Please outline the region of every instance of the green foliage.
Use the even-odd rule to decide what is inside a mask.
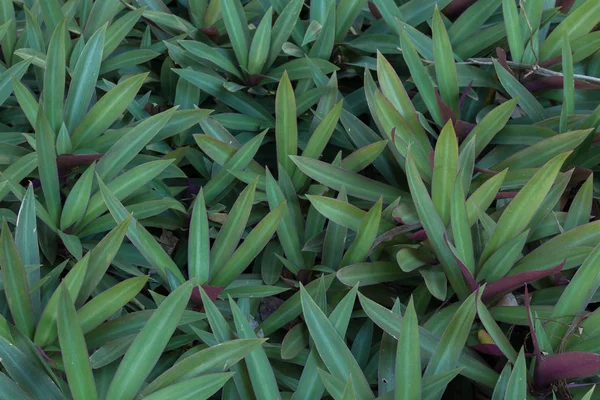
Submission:
[[[591,305],[599,301],[600,209],[600,106],[600,2],[524,0],[311,0],[0,0],[0,397],[15,399],[419,399],[441,399],[450,394],[489,399],[538,398],[594,398],[594,376],[600,373],[600,313]]]

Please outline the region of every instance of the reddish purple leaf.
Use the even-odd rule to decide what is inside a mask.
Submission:
[[[560,55],[555,57],[539,62],[539,66],[543,68],[548,68],[554,65],[562,62],[562,55]]]
[[[544,270],[531,271],[527,271],[504,277],[494,282],[488,284],[482,296],[482,301],[486,301],[507,293],[522,286],[523,284],[534,282],[540,279],[557,273],[562,270],[566,262],[566,260],[553,268]]]
[[[445,123],[449,120],[451,120],[453,124],[454,124],[456,120],[456,116],[454,112],[450,106],[449,106],[442,100],[440,95],[437,89],[435,90],[437,102],[442,118],[443,122]]]
[[[495,175],[499,173],[498,171],[494,171],[480,167],[476,165],[475,164],[474,169],[475,171],[480,172],[486,174],[488,174]]]
[[[559,76],[536,76],[526,80],[522,83],[530,92],[534,92],[542,90],[551,89],[557,90],[562,89],[564,85],[563,81],[563,77]],[[576,80],[574,82],[575,89],[586,90],[596,90],[600,89],[600,85],[582,81]]]
[[[506,356],[499,347],[495,344],[477,344],[470,347],[474,350],[480,353],[492,356],[501,357],[507,358]],[[529,358],[533,357],[533,353],[525,353],[525,358]]]
[[[547,356],[541,361],[535,372],[535,388],[542,389],[549,387],[551,383],[560,380],[582,377],[600,373],[600,354],[585,352],[567,352]]]
[[[450,250],[455,260],[459,266],[461,271],[471,290],[473,292],[479,289],[479,285],[471,273],[466,266],[455,253],[450,244],[446,233],[444,233],[444,239],[447,246]]]
[[[473,4],[474,4],[476,0],[452,0],[443,10],[443,14],[450,18],[457,16]]]
[[[63,168],[70,169],[78,166],[85,165],[90,165],[95,161],[101,158],[104,154],[88,154],[86,155],[62,155],[58,156],[56,160],[58,168]]]
[[[427,233],[424,231],[426,230],[420,230],[408,236],[409,241],[410,240],[421,241],[427,240]]]
[[[461,142],[462,142],[476,125],[467,121],[457,120],[454,125],[455,133],[460,143]]]
[[[35,346],[38,352],[45,360],[54,365],[57,365],[57,362],[48,356],[44,350],[39,346],[35,345],[37,346]]]
[[[508,192],[499,192],[495,195],[495,199],[503,199],[514,198],[520,192],[516,191],[512,191]]]
[[[465,100],[466,100],[467,96],[468,93],[471,88],[473,81],[470,81],[468,85],[463,92],[460,97],[459,102],[459,111],[461,110]]]
[[[219,286],[201,285],[202,288],[207,295],[211,301],[215,301],[220,293],[224,290],[225,286]],[[193,288],[190,298],[190,300],[194,305],[201,306],[203,305],[202,298],[200,294],[199,288],[197,286]]]
[[[375,18],[377,20],[378,20],[382,19],[382,15],[381,13],[376,6],[376,5],[369,1],[368,3],[368,7],[370,12]]]
[[[557,0],[555,4],[555,7],[559,7],[561,8],[560,12],[566,14],[568,13],[575,2],[575,0]]]
[[[202,28],[198,29],[207,36],[214,42],[218,41],[220,37],[219,29],[215,26],[209,26],[211,27]]]
[[[509,66],[507,61],[507,57],[506,53],[502,48],[498,47],[496,49],[496,54],[498,58],[498,62],[510,73],[514,76],[515,76],[515,74]]]

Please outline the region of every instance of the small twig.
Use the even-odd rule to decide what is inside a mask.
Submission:
[[[507,64],[512,68],[518,70],[526,71],[530,71],[538,75],[545,76],[554,76],[565,77],[562,73],[558,72],[548,69],[533,65],[510,61],[507,61]],[[456,64],[469,65],[493,65],[493,59],[489,58],[469,58],[466,62],[458,63]],[[584,75],[578,74],[574,74],[573,77],[577,80],[599,84],[600,84],[600,78]]]

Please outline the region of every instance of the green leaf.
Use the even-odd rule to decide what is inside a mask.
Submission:
[[[32,59],[27,59],[15,64],[11,67],[0,74],[0,105],[4,103],[8,99],[11,94],[13,90],[13,80],[20,80],[25,74],[32,63]]]
[[[364,261],[368,255],[375,239],[379,228],[379,222],[381,217],[382,202],[380,198],[367,213],[362,220],[354,240],[344,255],[340,263],[342,267]]]
[[[143,328],[127,351],[117,370],[105,397],[113,399],[129,399],[134,398],[160,357],[177,326],[189,301],[192,286],[189,282],[183,284],[163,301]]]
[[[198,284],[204,284],[209,281],[210,273],[210,248],[209,225],[204,197],[202,189],[201,189],[194,203],[191,217],[189,238],[188,251],[188,276],[191,278],[196,278]]]
[[[581,144],[590,133],[590,129],[582,131],[579,130],[557,135],[551,137],[540,141],[504,159],[490,168],[491,170],[500,171],[506,168],[517,169],[540,167],[554,157],[564,152],[573,150]]]
[[[297,129],[294,93],[287,72],[284,72],[277,89],[275,110],[276,114],[276,132],[277,160],[279,165],[286,170],[289,176],[293,176],[295,168],[293,163],[289,156],[295,156],[297,153]]]
[[[480,361],[478,355],[470,350],[461,347],[462,351],[459,357],[458,364],[459,367],[464,367],[461,374],[485,385],[489,387],[493,387],[498,379],[498,375],[484,363]],[[359,298],[363,309],[371,319],[387,333],[397,338],[399,336],[403,318],[359,293]],[[432,333],[428,330],[420,326],[419,330],[420,344],[423,358],[430,359],[440,341],[440,337]],[[457,349],[447,349],[447,351],[454,351]]]
[[[568,34],[566,31],[563,40],[562,62],[563,82],[563,102],[560,120],[560,133],[565,133],[568,129],[568,119],[570,115],[574,114],[575,90],[573,57],[569,40]]]
[[[336,18],[335,16],[336,25],[335,42],[338,43],[342,41],[364,5],[364,0],[342,0],[337,4],[336,11]]]
[[[282,51],[282,47],[294,30],[300,13],[304,4],[303,0],[293,0],[286,3],[288,4],[281,11],[277,10],[279,15],[272,29],[271,40],[268,59],[266,63],[266,68],[271,66]]]
[[[0,337],[0,355],[2,364],[9,376],[23,389],[36,398],[52,400],[63,400],[66,398],[57,386],[43,369],[27,355],[21,351],[18,347],[7,341],[4,337]]]
[[[459,96],[459,92],[458,75],[454,61],[454,57],[449,38],[438,7],[436,7],[433,14],[432,31],[433,46],[436,76],[441,98],[454,112],[458,116],[459,112],[458,108]]]
[[[254,35],[250,49],[248,65],[248,70],[249,74],[256,74],[261,73],[267,60],[271,39],[272,26],[271,28],[273,9],[271,6],[264,15]]]
[[[229,38],[237,59],[242,70],[246,70],[248,67],[249,50],[250,44],[248,24],[245,12],[242,6],[242,3],[236,0],[220,0],[221,12]]]
[[[519,15],[515,1],[511,0],[502,0],[502,7],[504,22],[508,40],[511,57],[514,62],[521,62],[523,55],[525,45],[525,41],[522,36],[522,29],[520,25],[520,20]]]
[[[116,119],[120,116],[133,100],[148,74],[144,73],[133,76],[121,82],[109,91],[90,109],[74,131],[71,138],[74,149],[80,148],[85,144],[98,137],[115,122]]]
[[[374,202],[378,201],[381,196],[385,204],[389,204],[395,201],[399,197],[406,198],[410,198],[409,194],[383,183],[326,163],[318,160],[296,156],[291,156],[291,158],[301,171],[316,181],[337,191],[340,191],[342,187],[346,188],[349,195]]]
[[[523,348],[521,348],[513,369],[506,385],[505,399],[527,398],[527,370],[524,352]]]
[[[133,193],[161,174],[168,166],[172,164],[173,160],[160,160],[153,161],[139,165],[122,174],[108,183],[107,187],[113,194],[119,200],[125,199]],[[82,228],[86,227],[106,210],[107,206],[103,199],[101,192],[96,192],[90,199],[82,219],[77,228],[77,232],[80,232]]]
[[[118,48],[145,11],[147,7],[141,7],[130,12],[124,13],[124,15],[110,25],[106,32],[105,40],[102,58],[105,59],[111,55],[114,50]],[[104,23],[99,23],[98,21],[94,21],[95,28],[92,28],[92,23],[87,24],[86,27],[90,31],[96,32]],[[94,9],[99,3],[94,2]],[[110,1],[105,2],[109,3]]]
[[[63,121],[64,96],[65,88],[66,64],[66,20],[63,19],[56,27],[53,32],[48,48],[44,78],[43,104],[47,117],[53,141]]]
[[[272,367],[263,348],[257,347],[251,351],[245,358],[254,391],[262,398],[269,399],[277,399],[280,397],[278,387]],[[229,297],[229,304],[232,311],[237,334],[240,339],[255,339],[256,335],[253,329],[242,312],[232,299],[233,298]]]
[[[33,186],[30,182],[21,204],[16,222],[15,235],[15,243],[24,265],[36,265],[40,264],[35,205],[35,199]],[[39,317],[41,312],[40,291],[36,290],[31,290],[40,280],[41,275],[39,269],[35,269],[27,274],[27,282],[31,292],[32,310],[35,322]]]
[[[416,312],[414,306],[413,298],[411,297],[406,310],[400,332],[396,354],[395,371],[395,397],[401,399],[413,399],[421,398],[421,370],[418,321]]]
[[[72,395],[75,400],[79,400],[88,399],[92,400],[97,398],[96,388],[84,336],[78,321],[76,311],[71,298],[67,289],[61,285],[59,289],[60,293],[57,318],[58,336],[61,352],[69,386]]]
[[[267,339],[239,339],[235,340],[226,341],[217,345],[204,349],[190,356],[183,359],[162,374],[147,386],[144,389],[141,393],[142,396],[148,396],[153,393],[157,393],[159,389],[172,387],[176,382],[187,382],[189,379],[207,374],[220,372],[234,365],[251,351],[261,345]]]
[[[297,270],[292,272],[297,273],[299,270],[304,269],[304,260],[301,251],[299,232],[299,227],[295,220],[291,207],[286,207],[282,220],[277,229],[278,238],[288,260],[294,265]],[[281,188],[274,179],[269,170],[267,170],[266,177],[266,191],[269,208],[273,210],[283,203],[288,203]]]
[[[392,66],[383,56],[379,51],[377,54],[377,73],[382,92],[389,101],[395,107],[412,131],[410,136],[415,135],[418,142],[427,153],[432,150],[431,145],[425,131],[420,123],[415,109],[412,102],[407,93],[400,79]]]
[[[575,316],[584,311],[594,294],[600,286],[600,279],[595,271],[595,269],[600,259],[600,246],[598,244],[577,271],[563,292],[559,300],[553,309],[551,315],[551,320],[546,324],[545,329],[551,344],[554,349],[560,344]]]
[[[410,71],[410,74],[417,87],[422,98],[425,103],[427,108],[436,124],[440,126],[444,124],[438,105],[434,87],[430,77],[410,39],[406,35],[403,31],[400,34],[401,44],[404,59],[407,64]]]
[[[60,287],[64,286],[69,292],[72,298],[76,298],[80,291],[85,275],[88,270],[90,257],[89,252],[71,269],[59,286],[59,290],[53,292],[43,311],[35,333],[34,343],[41,347],[51,344],[55,342],[58,334],[57,329],[57,312],[60,301]]]
[[[91,331],[109,318],[133,299],[142,289],[148,280],[148,276],[141,276],[124,280],[120,282],[103,292],[95,296],[81,307],[77,312],[78,322],[84,334]]]
[[[55,140],[55,133],[53,132],[48,120],[46,119],[43,105],[40,103],[36,125],[36,140],[39,145],[38,152],[37,150],[39,164],[38,169],[46,206],[53,223],[56,224],[59,222],[61,210],[61,204],[59,186],[58,170],[56,162],[56,153],[54,144]]]
[[[204,43],[198,41],[182,40],[178,42],[178,43],[193,55],[202,59],[205,59],[209,61],[219,68],[235,76],[241,80],[243,79],[241,74],[234,63],[226,56],[216,49]]]
[[[127,236],[140,252],[161,275],[166,282],[168,279],[168,271],[181,282],[184,280],[180,270],[171,258],[148,231],[137,221],[132,217],[128,225]],[[126,209],[121,203],[110,191],[98,176],[97,177],[101,194],[113,218],[119,223],[126,221],[130,216]]]
[[[510,377],[512,370],[510,363],[506,363],[501,373],[500,377],[496,386],[493,391],[492,400],[504,400],[506,392],[508,381]]]
[[[541,61],[547,60],[559,54],[561,49],[565,33],[568,34],[569,40],[572,41],[583,36],[592,30],[600,21],[600,4],[594,0],[587,0],[577,8],[571,11],[567,17],[554,29],[542,44],[539,55]]]
[[[94,94],[102,60],[106,33],[106,25],[95,32],[87,42],[80,55],[72,75],[71,81],[65,103],[65,124],[69,132],[75,132],[76,128],[84,117],[91,99]]]
[[[313,132],[307,144],[302,153],[302,157],[318,159],[326,147],[337,125],[342,109],[343,102],[340,101],[328,112]],[[294,168],[292,179],[294,186],[299,189],[304,187],[308,181],[308,177],[299,170]]]
[[[494,67],[497,75],[503,87],[512,98],[517,99],[519,105],[534,122],[538,122],[545,119],[545,111],[543,107],[535,97],[531,93],[528,89],[527,89],[501,65],[494,59]]]
[[[21,256],[10,232],[6,220],[3,218],[0,240],[1,245],[0,252],[0,269],[7,301],[15,326],[29,337],[32,337],[35,328],[31,297],[25,268]]]
[[[458,142],[451,121],[448,121],[441,132],[436,145],[434,157],[434,163],[432,185],[432,201],[445,226],[449,226],[454,183],[458,170]]]
[[[580,188],[571,204],[563,227],[565,231],[581,226],[589,222],[591,213],[593,197],[593,175],[592,173]]]
[[[468,220],[465,198],[462,182],[456,181],[451,203],[451,218],[452,234],[457,253],[460,259],[465,265],[473,276],[475,273],[475,259],[473,247],[473,241],[471,231],[471,225]]]
[[[539,170],[519,192],[503,212],[499,220],[496,228],[485,247],[480,260],[480,266],[497,250],[508,241],[517,236],[525,229],[534,215],[537,209],[544,199],[555,181],[562,165],[571,152],[558,155],[551,160]]]
[[[64,231],[78,223],[83,218],[87,208],[90,198],[95,168],[95,162],[81,175],[69,193],[65,202],[61,216],[60,223],[60,229]]]
[[[211,285],[218,286],[227,286],[241,274],[252,261],[262,250],[267,244],[277,229],[284,214],[287,203],[283,202],[262,219],[248,235],[245,240],[231,256],[225,264],[216,274],[211,280]]]
[[[174,399],[185,400],[202,400],[210,398],[213,394],[220,390],[227,381],[232,377],[233,373],[213,373],[194,378],[189,379],[182,382],[171,385],[148,396],[143,399],[150,400]]]
[[[326,366],[336,378],[346,380],[350,375],[354,381],[354,385],[358,398],[374,398],[373,393],[361,369],[348,348],[329,319],[325,315],[303,287],[300,288],[302,308],[305,321],[313,339],[318,352]]]
[[[424,184],[419,175],[411,153],[409,152],[406,164],[407,177],[409,185],[419,217],[428,237],[432,244],[437,255],[441,262],[447,277],[452,287],[461,298],[466,298],[469,292],[463,277],[450,250],[446,244],[444,237],[446,234],[444,223],[437,212]]]

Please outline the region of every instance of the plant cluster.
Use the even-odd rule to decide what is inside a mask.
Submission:
[[[0,399],[20,400],[317,399],[592,399],[600,371],[600,224],[600,141],[600,0],[0,0]]]

